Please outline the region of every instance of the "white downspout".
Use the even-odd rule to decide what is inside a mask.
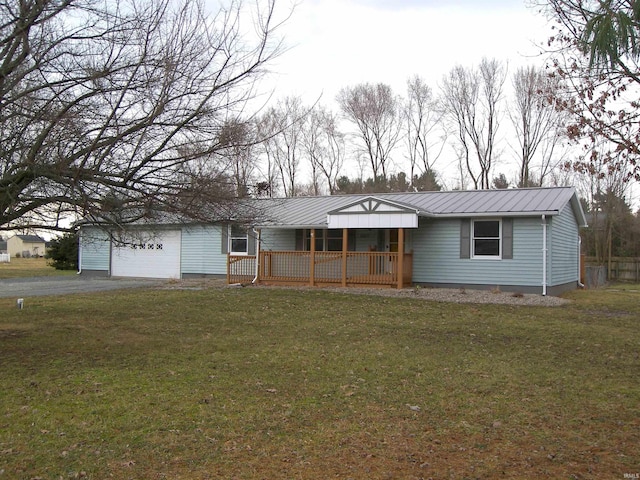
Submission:
[[[580,281],[581,273],[581,245],[582,241],[580,235],[578,235],[578,280],[578,284],[579,288],[584,289],[585,285]]]
[[[543,245],[542,249],[543,263],[542,295],[545,296],[547,295],[547,229],[546,216],[544,213],[542,216],[543,238]]]
[[[79,276],[82,272],[82,230],[80,229],[78,233],[78,269],[77,273]]]
[[[260,246],[261,240],[261,229],[258,229],[252,228],[253,231],[256,235],[256,248],[255,271],[255,275],[251,283],[254,284],[258,281],[259,271]]]

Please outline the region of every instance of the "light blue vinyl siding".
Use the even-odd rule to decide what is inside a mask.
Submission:
[[[101,229],[86,227],[81,229],[81,263],[80,270],[109,271],[110,263],[110,240],[108,234]]]
[[[513,218],[513,259],[504,260],[484,259],[460,259],[460,219],[432,220],[421,221],[418,229],[413,232],[413,249],[414,253],[413,270],[413,281],[423,283],[443,283],[498,286],[502,285],[523,286],[542,286],[543,257],[542,250],[542,233],[541,218]]]
[[[213,226],[192,226],[183,228],[182,232],[181,261],[181,274],[226,275],[227,269],[226,265],[227,259],[227,255],[222,252],[222,227],[218,225]]]
[[[359,252],[365,252],[369,251],[371,247],[379,248],[379,231],[372,229],[360,229],[356,231],[356,244],[355,249]]]
[[[263,229],[261,233],[261,241],[260,250],[269,251],[294,251],[296,246],[296,237],[294,229]]]
[[[579,278],[578,226],[570,204],[567,204],[558,216],[553,217],[550,235],[551,239],[550,252],[550,266],[549,285],[561,285],[573,282],[577,282]]]

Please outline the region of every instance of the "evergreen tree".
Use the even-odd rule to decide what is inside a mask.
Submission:
[[[78,266],[78,244],[79,240],[77,232],[70,232],[51,241],[45,257],[50,260],[49,264],[58,270],[77,270]]]

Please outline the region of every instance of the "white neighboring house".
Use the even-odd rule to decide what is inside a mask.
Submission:
[[[15,235],[7,240],[7,253],[14,258],[17,256],[24,257],[43,257],[46,252],[46,243],[44,239],[36,235]]]
[[[10,262],[10,257],[7,252],[7,244],[6,240],[5,240],[0,237],[0,263],[6,263]]]

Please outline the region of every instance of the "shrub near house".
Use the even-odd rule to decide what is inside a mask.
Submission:
[[[48,263],[56,269],[59,270],[77,270],[78,266],[78,234],[74,232],[72,233],[68,233],[58,238],[52,240],[47,251],[46,257],[49,261]]]

